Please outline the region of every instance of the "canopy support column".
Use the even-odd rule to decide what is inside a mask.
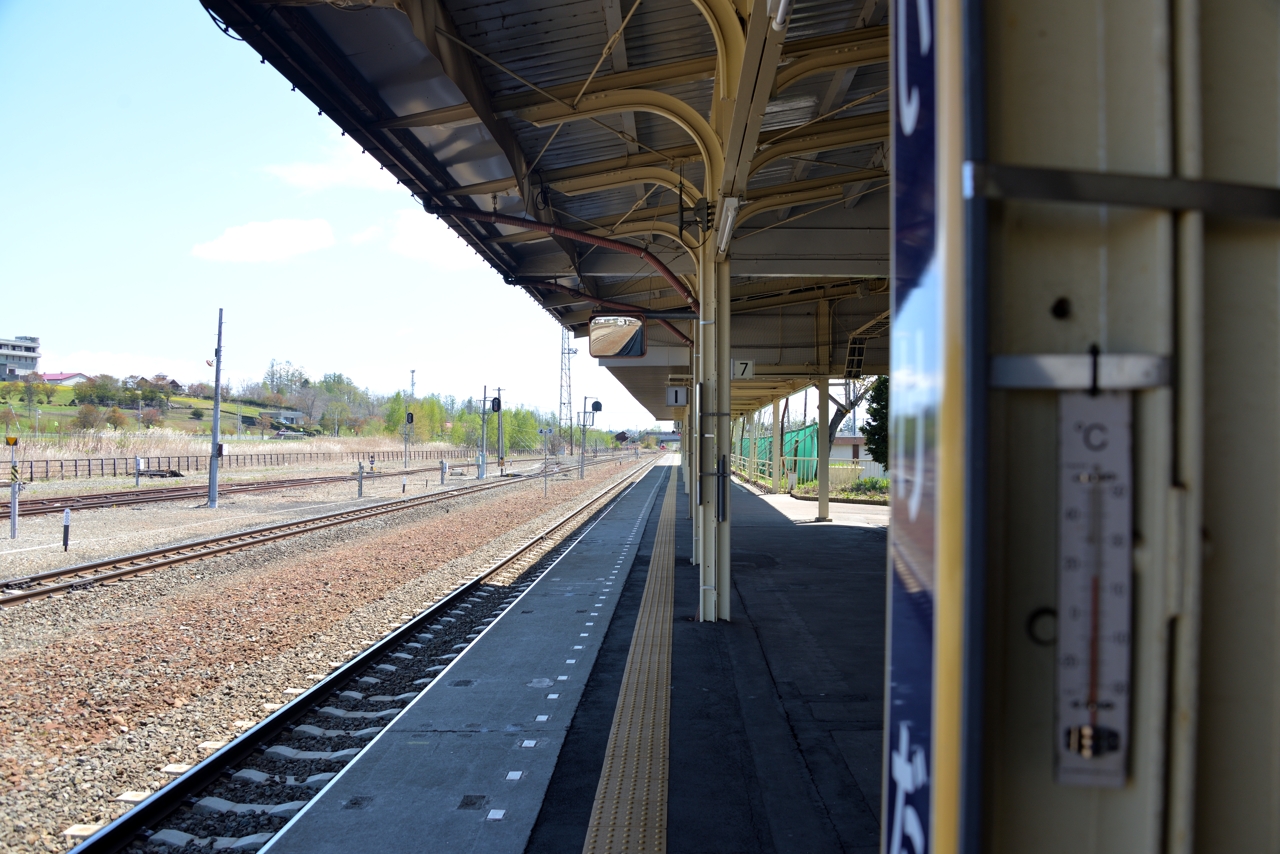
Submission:
[[[830,398],[828,392],[828,379],[824,377],[818,382],[819,411],[817,436],[818,442],[818,464],[817,469],[818,491],[818,510],[817,521],[829,521],[830,451]]]

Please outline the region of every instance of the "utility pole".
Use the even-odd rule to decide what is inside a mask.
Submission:
[[[410,400],[412,400],[415,398],[416,390],[416,378],[415,380],[416,370],[411,368],[410,375],[411,373]]]
[[[211,457],[209,469],[209,482],[208,505],[211,509],[217,509],[220,419],[221,388],[220,381],[221,372],[223,309],[219,308],[219,315],[217,337],[217,344],[215,352],[215,373],[214,396],[212,426],[212,438]]]

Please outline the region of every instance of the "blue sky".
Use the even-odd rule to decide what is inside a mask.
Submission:
[[[315,375],[338,370],[380,394],[408,387],[409,369],[417,369],[417,391],[478,397],[482,385],[503,385],[506,400],[554,411],[558,398],[559,326],[521,292],[504,284],[469,248],[419,208],[398,186],[251,49],[219,32],[196,0],[115,4],[0,0],[0,113],[6,117],[0,147],[0,336],[35,335],[42,339],[41,370],[123,374],[164,372],[184,382],[209,379],[218,307],[226,309],[224,371],[233,382],[260,377],[271,359],[289,360]],[[606,427],[649,426],[653,419],[582,348],[573,365],[575,398],[591,394],[604,400]]]

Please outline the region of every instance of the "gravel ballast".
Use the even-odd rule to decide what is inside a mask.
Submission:
[[[551,480],[550,495],[544,499],[540,480],[310,534],[56,599],[42,600],[0,612],[0,656],[7,679],[0,709],[5,735],[0,751],[0,811],[7,821],[0,833],[0,852],[62,851],[71,845],[59,835],[69,825],[105,822],[128,809],[112,798],[127,790],[155,790],[170,778],[158,769],[170,763],[192,764],[212,751],[196,747],[204,741],[226,741],[267,713],[262,707],[289,701],[285,688],[303,688],[559,518],[587,493],[628,472],[633,467],[609,464],[588,469],[586,481],[567,476]],[[328,738],[314,749],[333,750],[353,746],[364,739]],[[355,731],[366,725],[334,717],[329,728]]]

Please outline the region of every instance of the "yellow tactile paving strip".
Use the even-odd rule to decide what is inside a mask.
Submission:
[[[670,676],[674,585],[675,474],[672,470],[663,503],[643,598],[641,602],[583,852],[587,854],[659,853],[667,851],[667,797],[669,754]]]

